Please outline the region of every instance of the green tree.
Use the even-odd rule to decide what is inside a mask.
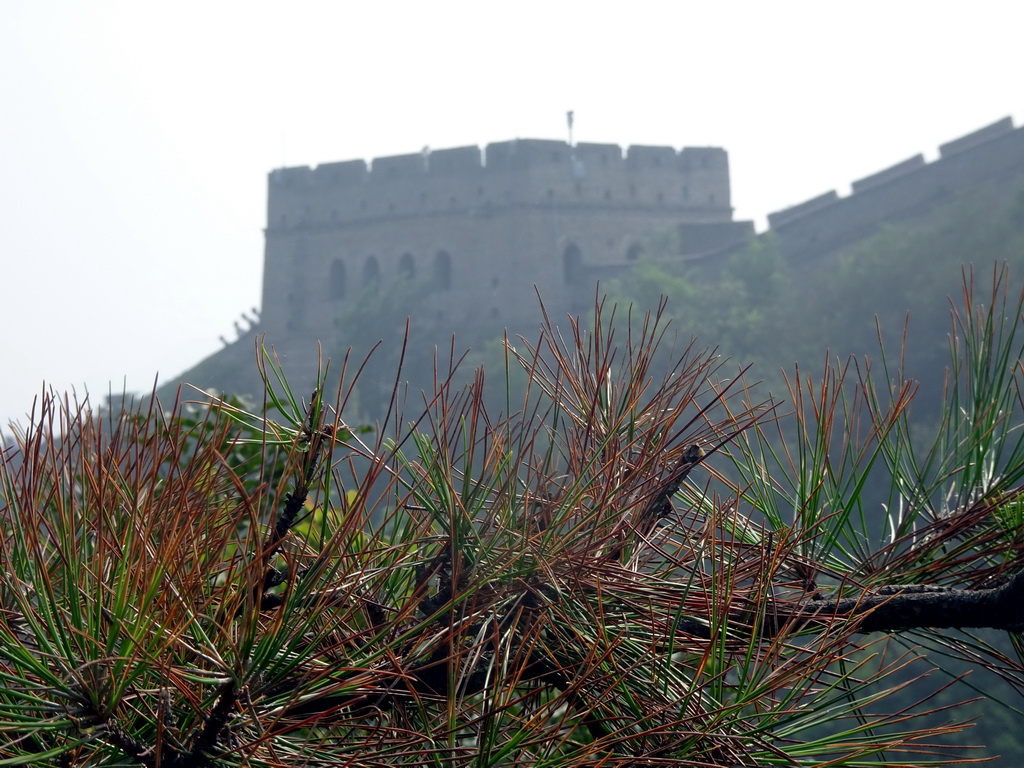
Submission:
[[[199,421],[159,412],[110,414],[104,421],[58,397],[48,398],[0,465],[0,762],[11,765],[286,766],[904,765],[963,758],[965,749],[935,741],[963,729],[961,720],[928,721],[927,694],[910,707],[896,703],[921,637],[1021,685],[1024,618],[1024,451],[1019,418],[1022,298],[1009,301],[1004,274],[986,298],[965,294],[937,438],[922,449],[908,425],[915,385],[884,365],[827,365],[820,379],[791,375],[792,429],[781,423],[784,411],[693,344],[668,355],[661,316],[638,317],[623,335],[599,307],[592,327],[546,328],[538,343],[508,351],[526,373],[527,390],[507,417],[487,412],[481,375],[461,389],[440,376],[422,415],[362,438],[318,389],[307,405],[290,393],[270,361],[262,360],[274,422],[235,403],[212,402]],[[866,509],[865,478],[882,469],[892,481],[886,515]],[[974,627],[1010,634],[1016,652],[999,656],[984,640],[942,633]],[[771,436],[775,429],[796,436],[785,449]]]

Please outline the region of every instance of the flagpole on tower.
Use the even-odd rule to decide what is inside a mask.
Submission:
[[[574,111],[571,110],[566,113],[567,124],[568,130],[568,143],[570,148],[574,147],[573,146],[573,135],[574,115]]]

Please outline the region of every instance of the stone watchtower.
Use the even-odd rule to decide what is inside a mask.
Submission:
[[[396,308],[396,314],[417,316],[420,311],[452,330],[494,325],[519,330],[539,317],[534,285],[554,315],[586,308],[593,297],[595,280],[610,278],[639,258],[650,234],[677,227],[682,257],[702,254],[752,234],[752,225],[732,221],[727,152],[718,148],[631,147],[624,153],[617,145],[579,144],[545,140],[516,140],[477,146],[374,159],[370,168],[361,160],[275,170],[270,175],[262,313],[263,328],[277,345],[337,335],[338,321],[359,297],[403,279],[417,280],[429,290],[423,307]]]

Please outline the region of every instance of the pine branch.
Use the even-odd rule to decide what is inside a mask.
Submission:
[[[959,589],[919,589],[917,585],[883,587],[877,591],[854,597],[836,598],[823,597],[811,599],[800,606],[774,604],[769,606],[757,628],[756,633],[765,639],[808,626],[833,627],[840,623],[853,622],[858,633],[897,632],[921,629],[989,629],[1017,632],[1024,631],[1024,572],[1020,572],[1000,586],[981,590]],[[678,623],[676,629],[699,638],[711,639],[711,627],[704,621],[688,617]]]
[[[881,594],[835,600],[813,600],[808,604],[816,619],[831,622],[834,618],[859,619],[859,631],[864,632],[888,632],[918,629],[983,628],[1017,632],[1024,630],[1024,571],[1016,574],[1005,583],[994,588],[977,590],[957,589],[946,591],[904,591],[893,595]]]

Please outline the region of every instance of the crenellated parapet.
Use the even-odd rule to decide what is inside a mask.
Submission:
[[[360,160],[278,169],[269,174],[268,233],[312,226],[333,227],[388,218],[402,218],[459,214],[488,215],[504,207],[583,207],[673,209],[702,221],[731,221],[728,157],[721,148],[683,148],[680,152],[671,147],[631,146],[625,150],[614,144],[568,144],[562,141],[527,139],[488,144],[483,151],[474,146],[420,152],[413,154],[376,158],[370,163]]]
[[[938,158],[929,162],[920,154],[853,182],[851,194],[842,196],[834,190],[768,216],[769,227],[780,235],[786,252],[794,259],[811,258],[860,239],[881,223],[924,213],[974,185],[1012,178],[1024,173],[1024,127],[1015,128],[1010,117],[997,122],[940,146]]]
[[[1024,170],[1024,128],[1014,128],[1012,118],[1008,117],[940,146],[938,159],[928,163],[920,154],[851,183],[851,195],[841,196],[834,190],[767,216],[771,229],[810,225],[812,219],[820,221],[822,230],[835,231],[893,216],[938,199],[963,186]]]

